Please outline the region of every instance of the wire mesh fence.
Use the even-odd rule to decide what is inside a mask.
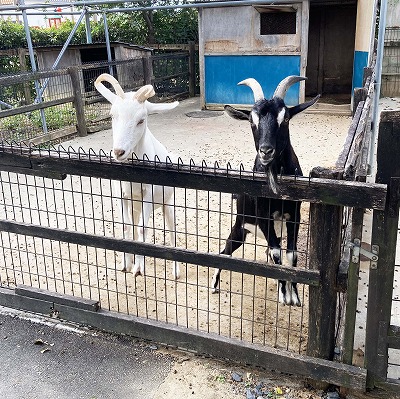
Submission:
[[[65,242],[58,238],[46,239],[2,231],[0,235],[1,243],[0,281],[2,286],[12,287],[21,284],[99,301],[102,308],[247,341],[280,348],[298,353],[304,353],[307,341],[308,323],[308,287],[298,284],[302,307],[284,306],[278,303],[277,281],[269,278],[222,270],[220,290],[213,295],[210,286],[214,269],[196,264],[180,263],[181,275],[176,281],[172,274],[172,261],[145,256],[145,275],[135,278],[133,274],[121,272],[124,255],[122,252]],[[91,235],[133,240],[133,233],[127,236],[127,224],[120,214],[121,202],[121,182],[108,179],[69,175],[63,180],[52,179],[8,172],[1,172],[0,190],[1,218],[28,224],[49,227],[53,229],[79,232]],[[173,196],[176,230],[176,247],[195,251],[218,254],[223,247],[235,217],[235,199],[228,193],[175,187]],[[148,225],[146,242],[170,246],[168,231],[160,207],[153,212]],[[233,256],[263,263],[267,260],[268,246],[266,242],[252,236]],[[308,261],[308,210],[304,204],[299,243],[299,268],[306,268]],[[142,199],[135,199],[135,206],[143,207]],[[282,252],[286,251],[286,241],[282,239]],[[277,219],[278,229],[283,232],[284,228]],[[157,208],[157,203],[152,202],[152,207]]]
[[[125,91],[135,90],[147,83],[153,83],[158,96],[151,101],[162,101],[179,96],[183,97],[188,96],[190,91],[189,52],[180,52],[159,55],[155,55],[152,59],[140,58],[109,62],[100,62],[81,65],[54,71],[45,71],[38,73],[29,73],[4,75],[0,77],[0,139],[10,141],[29,141],[37,144],[42,143],[50,144],[56,142],[61,137],[67,137],[78,133],[82,135],[103,129],[107,123],[109,128],[109,108],[103,99],[95,89],[94,82],[99,75],[103,73],[113,74]],[[79,108],[82,103],[84,121],[79,122]],[[84,126],[85,132],[79,132],[79,126]],[[76,80],[71,77],[75,72]]]
[[[400,268],[399,249],[398,251],[399,244],[399,240],[397,240],[396,259],[396,263],[394,267],[394,272],[393,291],[391,309],[391,319],[390,323],[396,331],[400,328]],[[388,359],[388,378],[394,379],[398,381],[400,380],[400,350],[393,348],[389,348]],[[397,238],[400,234],[400,227],[397,232]]]
[[[387,27],[385,31],[384,46],[384,53],[382,63],[382,72],[381,95],[384,97],[396,97],[400,96],[400,27]]]

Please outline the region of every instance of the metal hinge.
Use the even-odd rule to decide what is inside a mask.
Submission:
[[[353,249],[352,256],[352,262],[355,263],[359,263],[360,257],[361,254],[371,260],[371,266],[370,264],[371,269],[377,269],[377,262],[379,258],[379,246],[377,245],[371,245],[371,251],[369,251],[361,247],[361,240],[356,238],[355,237],[354,242],[348,242],[348,246]]]

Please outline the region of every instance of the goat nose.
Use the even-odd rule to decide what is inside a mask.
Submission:
[[[275,152],[273,148],[269,147],[260,147],[260,149],[259,150],[262,156],[268,158],[272,158]]]
[[[125,154],[125,150],[119,149],[114,149],[113,152],[114,150],[114,154],[116,158],[118,158],[124,155]]]

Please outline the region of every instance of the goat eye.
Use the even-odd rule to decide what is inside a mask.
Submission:
[[[289,118],[288,117],[284,119],[284,122],[287,123],[289,122]]]
[[[138,125],[142,125],[144,123],[144,119],[143,119],[139,120],[140,121],[136,124]]]

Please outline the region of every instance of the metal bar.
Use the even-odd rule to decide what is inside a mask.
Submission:
[[[87,10],[85,7],[82,11],[80,16],[78,20],[71,31],[54,63],[51,69],[54,70],[56,69],[60,61],[71,41],[75,33],[83,18],[86,14]],[[48,84],[49,80],[49,78],[47,78],[44,82],[42,86],[42,88],[40,92],[40,97],[42,96]]]
[[[372,66],[375,51],[375,47],[376,27],[376,23],[373,23],[371,24],[370,41],[368,60],[368,66]],[[374,0],[374,3],[372,17],[374,22],[377,20],[378,5],[380,2],[380,0]]]
[[[86,36],[86,40],[88,44],[92,44],[92,39],[90,23],[90,17],[88,13],[86,11],[85,16],[85,26]]]
[[[265,5],[272,4],[274,5],[298,3],[302,0],[241,0],[236,1],[232,0],[227,2],[222,1],[198,3],[182,4],[160,6],[144,7],[137,7],[117,9],[110,9],[106,12],[134,11],[153,10],[183,9],[188,8],[205,8],[227,6]],[[86,7],[100,5],[121,4],[121,0],[111,0],[109,1],[85,1],[84,3],[78,1],[70,2],[62,2],[42,3],[27,5],[21,4],[17,5],[18,10],[41,9],[61,7],[69,7],[73,6],[82,7],[83,3]],[[2,6],[2,11],[15,11],[16,6]],[[97,13],[100,11],[94,11],[90,13]]]
[[[26,11],[23,9],[22,13],[24,24],[24,28],[26,36],[28,46],[28,50],[31,63],[31,67],[33,72],[37,71],[36,61],[35,59],[32,41],[31,35],[30,33],[28,20]],[[39,80],[35,80],[34,83],[37,96],[35,102],[42,102],[42,94],[40,88]],[[42,123],[43,130],[44,134],[48,134],[47,124],[45,114],[43,109],[41,109],[40,112]],[[24,5],[24,0],[19,0],[18,4]]]
[[[106,45],[108,62],[111,63],[112,61],[111,45],[110,44],[109,33],[108,26],[107,17],[105,12],[103,12],[103,18],[105,34],[106,41]],[[113,77],[113,69],[112,65],[109,65],[109,72]]]

